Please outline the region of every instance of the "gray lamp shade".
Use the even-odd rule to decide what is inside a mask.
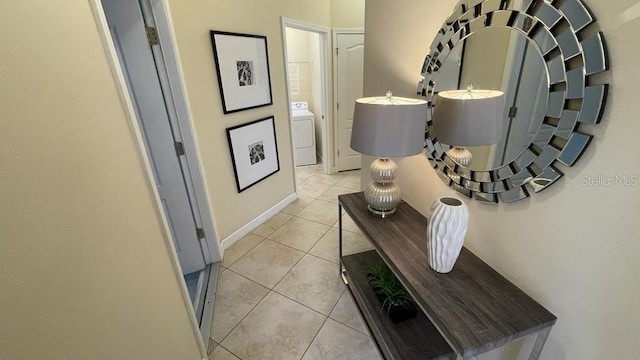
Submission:
[[[486,90],[477,90],[465,90],[443,91],[438,93],[432,120],[437,140],[442,143],[458,147],[473,146],[480,146],[499,143],[503,138],[504,115],[504,95],[502,91]]]
[[[421,153],[424,146],[424,138],[428,106],[426,101],[422,100],[387,96],[389,97],[375,97],[363,98],[356,100],[350,146],[354,150],[363,154],[379,157],[400,157],[416,155]]]

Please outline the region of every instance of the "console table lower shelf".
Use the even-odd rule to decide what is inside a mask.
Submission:
[[[376,264],[384,262],[375,250],[365,252],[344,256],[342,260],[345,271],[344,275],[346,279],[347,287],[366,321],[365,321],[378,347],[386,359],[444,360],[457,358],[455,354],[437,330],[420,309],[416,318],[403,321],[394,325],[382,308],[379,301],[367,282],[367,269]]]

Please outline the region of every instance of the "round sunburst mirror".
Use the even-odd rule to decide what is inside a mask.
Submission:
[[[476,1],[462,0],[437,34],[425,59],[418,91],[429,103],[432,108],[437,106],[438,93],[446,90],[463,89],[471,82],[477,88],[503,91],[505,96],[505,105],[503,111],[503,136],[497,144],[465,148],[471,154],[463,161],[448,154],[453,144],[440,143],[432,122],[431,111],[428,116],[426,138],[427,157],[442,180],[464,196],[491,203],[518,201],[528,197],[530,193],[544,190],[562,177],[561,166],[573,166],[586,149],[592,137],[579,130],[581,126],[599,123],[605,104],[608,84],[592,84],[591,77],[608,69],[603,33],[587,29],[596,20],[580,0],[549,1],[545,0],[496,0]]]

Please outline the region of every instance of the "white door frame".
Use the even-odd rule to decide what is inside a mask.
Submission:
[[[281,17],[284,59],[286,63],[288,58],[287,47],[286,28],[292,28],[312,32],[319,34],[320,42],[320,57],[322,64],[320,64],[320,72],[323,116],[322,120],[324,124],[322,133],[323,163],[323,173],[328,174],[336,172],[336,160],[333,155],[335,152],[333,148],[334,140],[332,139],[333,129],[333,121],[328,120],[332,118],[329,108],[329,88],[328,84],[329,80],[328,59],[330,48],[328,38],[330,29],[313,24],[285,17]],[[291,103],[289,92],[290,81],[288,67],[289,66],[285,66],[287,93],[287,104]],[[294,153],[292,136],[293,130],[290,123],[291,134],[292,154]],[[288,106],[289,117],[291,120],[291,106]],[[295,170],[294,172],[294,181],[297,190],[297,181],[295,181]]]
[[[195,206],[202,216],[204,230],[207,235],[206,243],[208,248],[203,254],[214,262],[221,261],[221,252],[213,225],[213,220],[206,188],[204,183],[191,122],[191,113],[186,98],[186,88],[183,81],[183,76],[178,58],[175,51],[174,34],[167,0],[150,0],[155,12],[159,35],[164,32],[165,40],[163,44],[165,60],[169,73],[171,87],[174,103],[182,102],[184,108],[178,111],[178,121],[183,138],[186,155],[190,157],[186,167],[193,180],[195,195],[199,200]],[[173,268],[177,280],[180,285],[182,300],[190,322],[192,331],[203,359],[207,359],[207,352],[184,279],[172,236],[169,228],[168,221],[164,213],[139,124],[122,69],[102,6],[102,0],[89,0],[94,17],[125,112],[131,130],[136,141],[138,153],[143,164],[148,184],[153,192],[155,200],[155,210],[162,223],[163,237]]]
[[[169,112],[174,132],[178,132],[185,149],[185,156],[179,157],[184,173],[187,187],[195,217],[196,225],[204,230],[205,237],[201,244],[205,261],[208,264],[221,261],[222,257],[222,250],[217,239],[213,221],[213,216],[197,150],[197,144],[193,130],[191,110],[187,101],[186,87],[181,64],[177,54],[177,49],[174,32],[167,0],[146,0],[151,4],[151,9],[145,9],[153,12],[153,19],[144,19],[154,21],[160,42],[162,51],[154,46],[153,51],[157,61],[164,61],[165,72],[159,70],[162,89],[172,101],[175,113]],[[143,12],[143,16],[148,15]]]
[[[334,28],[332,32],[333,54],[333,102],[334,124],[335,122],[333,137],[333,158],[335,159],[334,164],[334,173],[338,172],[338,167],[337,160],[338,162],[339,136],[338,112],[338,100],[337,96],[338,92],[338,69],[337,65],[338,61],[337,46],[337,38],[339,34],[364,34],[364,28]]]

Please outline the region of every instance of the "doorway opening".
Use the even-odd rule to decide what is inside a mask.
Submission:
[[[336,173],[333,153],[333,142],[330,138],[333,131],[332,125],[329,120],[328,85],[328,43],[329,29],[283,17],[282,20],[286,69],[288,96],[290,107],[290,123],[294,157],[294,163],[296,167],[306,167],[321,168],[324,174]]]

